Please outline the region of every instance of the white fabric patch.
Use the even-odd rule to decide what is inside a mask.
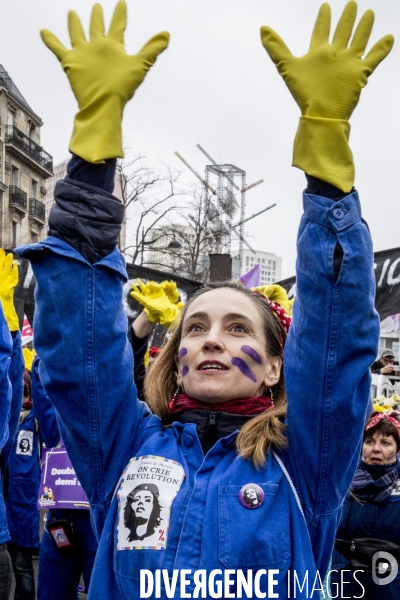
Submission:
[[[182,465],[170,459],[151,455],[131,458],[122,476],[118,492],[117,550],[146,549],[154,549],[161,550],[166,548],[171,505],[179,490],[185,475]]]
[[[32,456],[33,446],[33,431],[20,430],[18,434],[18,438],[17,442],[16,453],[17,455],[21,455]]]
[[[400,479],[398,479],[396,485],[391,494],[393,496],[399,496],[400,494]]]

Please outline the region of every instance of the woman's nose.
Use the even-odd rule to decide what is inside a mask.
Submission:
[[[205,341],[204,342],[203,346],[203,350],[208,351],[216,351],[223,350],[224,348],[223,344],[219,336],[215,335],[209,335]]]

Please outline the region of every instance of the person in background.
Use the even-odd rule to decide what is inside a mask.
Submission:
[[[20,412],[18,432],[13,441],[7,467],[8,490],[6,503],[7,519],[10,535],[9,549],[15,578],[15,589],[14,600],[34,600],[36,596],[33,562],[33,555],[38,553],[39,545],[40,516],[37,503],[41,472],[41,457],[42,439],[51,440],[58,428],[54,406],[43,407],[33,400],[31,371],[34,354],[30,351],[24,348],[25,370],[23,376],[24,382],[22,407]]]
[[[0,249],[0,600],[9,600],[12,582],[12,566],[7,544],[10,538],[6,515],[5,499],[8,485],[6,470],[12,444],[18,428],[18,421],[23,393],[23,376],[24,364],[22,356],[21,337],[18,317],[14,305],[14,290],[18,282],[18,266],[13,260],[12,254],[5,255],[4,249]]]
[[[393,350],[386,348],[384,348],[381,353],[380,357],[371,365],[371,374],[396,375],[400,374],[399,366],[399,362],[395,361]]]
[[[362,452],[360,461],[353,481],[344,503],[332,558],[332,570],[331,583],[341,585],[341,579],[346,582],[342,588],[343,598],[361,597],[361,588],[348,574],[358,568],[357,578],[365,589],[363,600],[398,600],[400,596],[400,573],[392,581],[384,585],[377,584],[372,577],[372,558],[375,552],[384,551],[391,553],[400,561],[400,464],[399,460],[400,444],[400,413],[396,411],[374,412],[370,415],[363,432]],[[369,562],[365,557],[366,547],[369,552]]]
[[[86,508],[55,508],[48,510],[45,529],[40,544],[37,600],[76,600],[78,588],[82,575],[86,593],[88,593],[92,571],[97,550],[97,542],[94,535],[90,518],[90,511]],[[37,417],[43,441],[48,449],[63,446],[58,425],[56,410],[44,390],[39,376],[40,364],[40,359],[36,356],[33,361],[32,368],[32,384],[33,404]],[[48,525],[53,519],[60,520],[65,520],[72,524],[74,535],[74,544],[72,548],[65,550],[58,549],[48,530]],[[47,488],[47,499],[55,499],[52,490]]]
[[[138,278],[138,285],[132,284],[133,290],[130,295],[143,306],[143,310],[133,322],[128,331],[128,339],[131,344],[134,356],[134,376],[138,398],[144,401],[144,393],[143,389],[146,370],[147,366],[153,357],[148,347],[149,337],[154,326],[159,323],[168,329],[178,319],[184,303],[180,301],[180,297],[175,281],[164,281],[160,283],[153,281],[143,282]]]

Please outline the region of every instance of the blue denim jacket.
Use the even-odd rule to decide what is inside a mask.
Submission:
[[[288,598],[287,574],[289,569],[303,580],[306,570],[312,583],[318,568],[322,578],[328,565],[340,509],[357,464],[370,387],[369,367],[376,356],[380,323],[374,308],[373,254],[368,228],[362,220],[356,191],[337,202],[318,196],[304,194],[304,211],[298,235],[297,290],[293,320],[285,351],[284,366],[289,402],[288,423],[289,450],[279,453],[297,489],[305,515],[304,519],[289,484],[275,458],[269,455],[265,469],[256,470],[252,463],[237,456],[235,445],[236,432],[222,439],[204,456],[194,423],[176,423],[167,428],[136,399],[131,350],[126,335],[127,321],[122,302],[122,286],[126,278],[124,260],[117,249],[95,264],[89,264],[76,250],[58,238],[50,237],[40,243],[19,248],[18,253],[31,260],[36,279],[35,345],[42,361],[40,375],[45,390],[57,408],[62,437],[79,478],[89,498],[94,529],[100,541],[90,589],[90,600],[139,598],[140,570],[187,569],[193,570],[232,569],[279,569],[276,588],[280,599]],[[136,462],[128,461],[145,456],[158,457],[184,471],[184,478],[171,506],[169,517],[161,521],[158,531],[163,549],[144,548],[122,536],[128,503],[122,505],[124,486],[129,489],[128,475]],[[264,503],[256,510],[246,510],[239,501],[239,492],[243,484],[256,483],[264,490]],[[337,242],[343,247],[343,261],[338,279],[334,277],[333,260]],[[298,598],[318,597],[318,590],[311,596],[311,586],[296,594]],[[260,578],[261,591],[268,592],[268,575]],[[123,548],[135,544],[136,552]],[[179,581],[175,597],[180,597]]]

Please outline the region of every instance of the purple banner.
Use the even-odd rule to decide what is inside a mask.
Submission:
[[[80,484],[65,448],[60,447],[58,448],[44,448],[42,458],[42,469],[41,480],[37,505],[39,509],[54,508],[89,509],[89,503],[87,497]]]

